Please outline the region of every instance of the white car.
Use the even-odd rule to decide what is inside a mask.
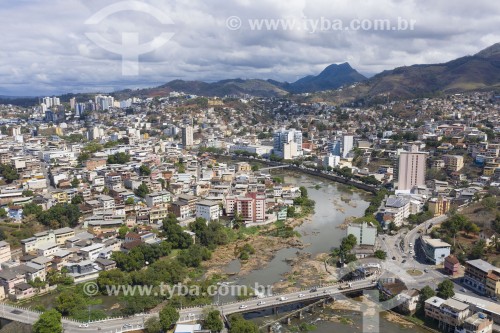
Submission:
[[[306,296],[304,294],[300,294],[299,293],[298,298],[302,298]]]
[[[87,323],[83,323],[85,324],[81,324],[80,323],[79,328],[88,328],[89,326],[89,324]]]
[[[265,305],[266,303],[263,301],[259,301],[257,304],[257,306]]]
[[[241,309],[245,309],[249,307],[246,305],[242,305],[238,308]]]

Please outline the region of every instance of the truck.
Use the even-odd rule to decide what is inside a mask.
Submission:
[[[339,287],[338,289],[340,290],[344,290],[347,289],[352,288],[352,283],[346,283],[340,286]]]

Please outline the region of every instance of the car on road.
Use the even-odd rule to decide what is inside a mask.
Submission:
[[[396,260],[396,257],[394,256],[393,255],[392,260]]]
[[[123,329],[132,328],[132,325],[130,324],[124,324],[122,327]]]
[[[289,299],[286,297],[281,297],[280,296],[279,301],[286,301]]]
[[[301,293],[301,294],[298,295],[298,298],[302,298],[306,296],[305,295]]]
[[[498,302],[498,298],[494,296],[490,298],[495,302]]]
[[[267,303],[264,301],[259,301],[257,304],[257,306],[265,305]]]
[[[309,292],[314,293],[318,291],[316,287],[313,288],[309,290],[311,291]]]
[[[82,328],[88,328],[89,326],[89,324],[88,323],[85,323],[81,324],[77,327]]]
[[[244,309],[248,308],[248,306],[243,304],[243,305],[240,306],[239,309]]]
[[[428,269],[424,269],[424,272],[427,273],[428,273]]]
[[[402,260],[403,265],[405,262],[406,264],[406,259]]]
[[[460,291],[462,292],[466,292],[468,291],[464,288],[461,288]]]
[[[413,250],[410,250],[409,253],[411,256],[413,254]]]

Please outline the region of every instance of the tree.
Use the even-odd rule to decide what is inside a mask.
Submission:
[[[474,259],[480,259],[484,256],[486,248],[486,242],[483,240],[478,240],[473,246],[469,254],[469,259],[473,260]]]
[[[162,328],[160,320],[156,317],[151,317],[145,321],[145,328],[147,333],[158,333],[162,332]]]
[[[230,318],[231,326],[230,333],[258,333],[259,331],[258,326],[254,323],[250,321],[245,320],[241,315],[235,315]]]
[[[146,195],[149,194],[149,190],[148,186],[144,183],[141,183],[137,189],[135,190],[135,194],[140,197],[143,198],[145,198]]]
[[[151,168],[150,170],[149,166],[143,164],[143,165],[140,166],[139,171],[140,175],[143,176],[150,176],[151,174]]]
[[[0,208],[0,218],[5,218],[7,216],[7,212],[4,208]]]
[[[82,195],[78,195],[74,196],[71,200],[71,204],[75,205],[82,204],[84,201],[84,199]]]
[[[300,186],[299,189],[301,193],[301,197],[303,198],[307,198],[308,197],[308,193],[307,189],[303,186]]]
[[[34,323],[33,328],[34,333],[63,333],[63,328],[61,320],[61,314],[55,309],[50,310],[46,311],[40,315],[39,319]]]
[[[109,156],[108,157],[107,163],[110,164],[125,164],[129,162],[130,160],[130,155],[126,153],[122,152],[118,152],[114,154]]]
[[[129,232],[129,228],[128,227],[124,225],[125,226],[121,226],[118,231],[118,238],[123,239],[124,239],[126,234]]]
[[[85,301],[84,296],[78,293],[73,290],[67,289],[60,293],[55,302],[55,309],[61,314],[66,316],[74,314],[85,307]]]
[[[134,205],[135,203],[135,202],[134,198],[130,197],[126,199],[125,202],[126,205]]]
[[[209,330],[212,332],[220,332],[223,328],[224,326],[220,316],[220,312],[217,310],[213,310],[208,313],[204,322],[204,328]]]
[[[383,260],[385,260],[387,257],[387,253],[385,251],[381,250],[376,250],[374,254],[376,258]]]
[[[455,294],[454,289],[454,285],[452,281],[448,279],[445,280],[438,284],[437,289],[437,296],[441,298],[446,299],[453,297]]]
[[[419,301],[419,305],[422,309],[423,308],[426,300],[434,296],[435,296],[435,292],[431,287],[427,285],[420,290]]]
[[[19,179],[19,175],[17,172],[16,168],[10,165],[6,164],[0,164],[0,175],[4,178],[6,183],[9,184],[13,182],[15,180]]]
[[[252,165],[251,170],[255,172],[259,170],[259,166],[257,165]]]
[[[475,234],[476,234],[480,232],[480,228],[474,223],[469,221],[464,225],[464,230],[467,234],[468,236],[470,233]]]
[[[180,316],[178,310],[173,307],[169,305],[167,305],[161,309],[160,314],[159,312],[159,317],[162,329],[165,331],[169,330],[178,320]]]
[[[74,177],[71,182],[72,189],[73,188],[77,188],[80,183],[79,179],[75,177]]]
[[[22,196],[27,197],[33,196],[34,194],[34,192],[30,190],[23,190],[22,195]]]

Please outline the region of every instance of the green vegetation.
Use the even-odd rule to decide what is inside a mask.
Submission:
[[[350,234],[342,239],[340,247],[336,248],[332,251],[332,257],[337,258],[343,263],[347,264],[347,263],[355,261],[357,259],[355,255],[351,253],[351,250],[355,247],[357,243],[357,239],[354,235]]]
[[[149,166],[143,164],[143,165],[140,166],[139,171],[140,175],[143,176],[150,176],[151,174],[151,168],[150,170]]]
[[[8,184],[12,183],[15,180],[19,179],[19,174],[18,174],[16,169],[11,165],[5,164],[0,164],[0,176],[3,177],[4,181]]]
[[[161,333],[162,331],[162,327],[159,318],[155,317],[149,317],[145,322],[145,328],[147,333]]]
[[[138,197],[145,198],[147,194],[151,193],[150,192],[148,187],[145,183],[141,183],[138,187],[134,192]]]
[[[389,195],[389,191],[385,189],[381,189],[373,196],[371,198],[369,207],[365,210],[365,216],[371,216],[376,212],[377,212],[381,204],[385,197],[385,196]]]
[[[374,254],[375,257],[379,259],[384,260],[387,258],[387,253],[385,251],[381,250],[376,250]]]
[[[451,280],[447,279],[438,284],[437,291],[437,296],[441,298],[446,299],[453,297],[455,295],[453,282]]]
[[[118,152],[114,154],[109,156],[108,155],[107,163],[110,164],[125,164],[129,162],[130,160],[130,155],[126,153],[122,152]]]
[[[245,320],[241,315],[234,315],[230,317],[231,326],[230,333],[257,333],[259,332],[258,327],[256,324],[250,321]]]
[[[61,320],[62,316],[58,311],[52,309],[41,314],[38,320],[34,323],[33,328],[33,333],[63,333],[63,328]]]
[[[239,249],[240,254],[239,257],[242,260],[247,260],[249,259],[251,255],[255,254],[255,249],[248,243],[243,246],[243,247]]]
[[[75,227],[78,223],[79,219],[81,216],[81,212],[76,204],[59,203],[51,207],[50,209],[43,211],[42,207],[33,203],[29,203],[23,206],[23,214],[26,216],[35,215],[37,221],[42,224],[48,227],[55,229],[63,227]]]
[[[203,324],[204,328],[209,330],[212,332],[219,332],[222,330],[224,326],[222,321],[220,312],[217,310],[212,310],[207,314]]]
[[[174,324],[178,321],[179,317],[179,313],[178,310],[171,306],[167,305],[160,310],[159,317],[162,329],[165,331],[167,331],[172,328]]]

